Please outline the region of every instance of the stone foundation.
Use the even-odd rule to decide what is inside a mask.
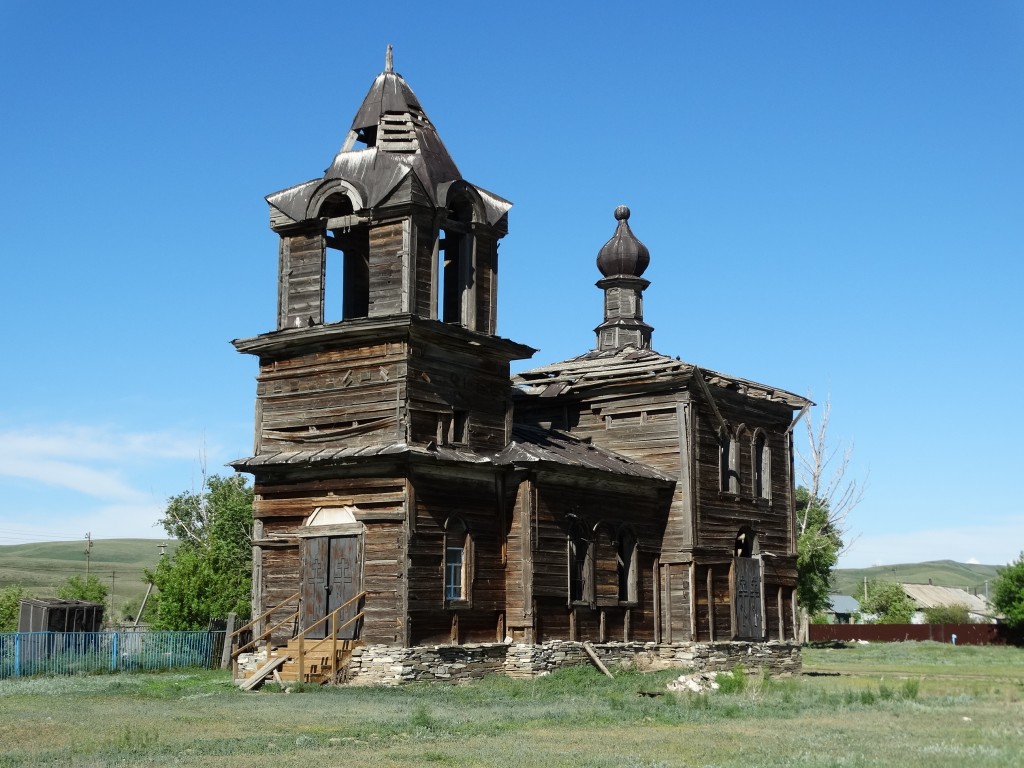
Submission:
[[[371,645],[355,648],[347,674],[350,685],[396,685],[417,681],[463,682],[490,674],[501,674],[517,678],[530,678],[545,674],[561,667],[591,663],[580,642],[553,641],[537,645],[515,644],[485,644],[404,648],[386,645]],[[595,653],[608,668],[623,667],[646,670],[677,668],[703,672],[732,670],[738,666],[750,671],[764,670],[773,675],[794,673],[801,669],[801,653],[799,644],[786,642],[736,642],[656,644],[652,643],[615,643],[591,644]]]

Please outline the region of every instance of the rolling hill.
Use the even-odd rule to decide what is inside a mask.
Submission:
[[[55,597],[57,588],[71,576],[86,576],[85,542],[81,540],[74,541],[34,543],[0,546],[0,589],[13,585],[21,585],[32,597]],[[144,569],[154,568],[160,555],[157,545],[167,543],[167,552],[172,553],[177,542],[152,539],[94,539],[91,552],[90,573],[103,580],[109,589],[113,585],[113,604],[116,609],[131,601],[140,602],[146,588],[143,578]]]
[[[863,593],[865,577],[869,580],[896,581],[903,583],[932,584],[940,586],[961,587],[970,592],[985,595],[986,581],[990,586],[1003,566],[961,563],[949,560],[942,560],[917,563],[888,565],[859,569],[836,569],[833,574],[833,592],[860,597]]]

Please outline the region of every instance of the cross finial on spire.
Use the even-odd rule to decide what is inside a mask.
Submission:
[[[386,57],[385,72],[389,73],[393,72],[393,46],[390,44],[388,44],[386,52]]]

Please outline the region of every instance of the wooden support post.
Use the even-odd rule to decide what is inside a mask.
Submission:
[[[338,658],[337,639],[337,618],[338,612],[336,609],[331,615],[330,627],[331,635],[331,665],[332,673],[336,680],[337,674],[337,662]]]
[[[697,599],[696,562],[692,560],[689,565],[688,573],[689,591],[689,604],[690,614],[689,621],[690,635],[689,640],[693,642],[697,640],[698,631],[697,620]]]
[[[606,642],[606,613],[604,609],[601,609],[599,615],[599,642],[603,643]]]
[[[655,643],[660,644],[662,633],[661,597],[663,588],[663,583],[660,577],[660,560],[656,558],[653,565],[652,583],[654,587],[653,592],[654,637]]]
[[[714,628],[715,630],[713,579],[713,567],[709,565],[708,567],[706,583],[708,611],[708,621],[709,641],[714,643]]]
[[[627,608],[624,613],[623,622],[623,642],[631,642],[631,609]]]
[[[785,640],[785,624],[784,617],[783,594],[783,589],[780,585],[777,590],[777,601],[778,623],[778,640],[783,641]]]
[[[736,595],[736,566],[735,557],[730,564],[728,577],[730,602],[730,638],[735,639],[738,634],[737,602]]]
[[[236,616],[236,612],[229,612],[227,617],[224,641],[221,658],[220,669],[226,669],[231,660],[232,650],[232,634],[234,633]]]
[[[597,668],[606,676],[614,680],[614,677],[607,668],[600,660],[592,646],[589,642],[584,642],[582,645],[585,652]]]
[[[798,621],[797,600],[796,589],[791,589],[791,605],[792,625],[793,629],[792,636],[795,640],[799,637],[798,632]]]
[[[570,641],[577,642],[577,638],[576,608],[574,607],[570,609],[569,616],[569,627]]]
[[[672,580],[671,565],[664,565],[664,577],[666,593],[665,605],[666,623],[665,634],[666,642],[673,643],[673,628],[672,605]]]

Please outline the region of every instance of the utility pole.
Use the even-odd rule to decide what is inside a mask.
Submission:
[[[114,604],[114,597],[115,575],[116,571],[112,570],[111,577],[110,607],[112,620],[115,615]]]
[[[88,582],[90,575],[90,571],[91,551],[93,543],[91,537],[91,532],[88,532],[85,536],[86,544],[86,548],[84,553],[86,558],[86,581]]]
[[[868,577],[864,575],[864,584],[863,588],[864,596],[864,600],[866,601],[868,596],[867,592],[868,588]]]

